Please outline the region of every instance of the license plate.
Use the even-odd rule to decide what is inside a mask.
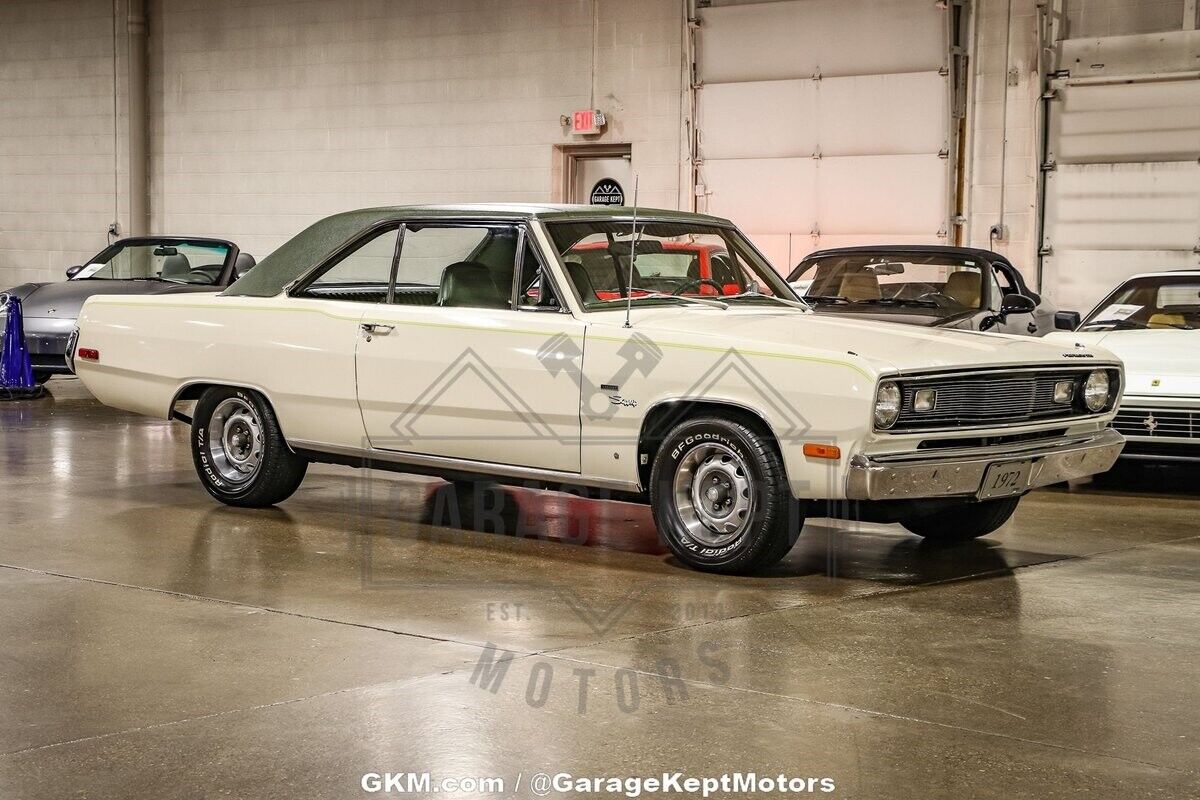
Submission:
[[[986,472],[982,485],[977,495],[980,500],[992,498],[1013,496],[1024,492],[1028,487],[1033,464],[1032,460],[999,463],[991,465]]]

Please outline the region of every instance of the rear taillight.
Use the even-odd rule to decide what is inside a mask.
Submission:
[[[76,360],[98,362],[100,358],[100,354],[98,350],[89,348],[77,348],[75,356]]]

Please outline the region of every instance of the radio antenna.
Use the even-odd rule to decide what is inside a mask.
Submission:
[[[628,279],[626,287],[627,305],[624,327],[631,328],[630,316],[631,312],[633,283],[637,246],[637,220],[638,198],[638,175],[634,175],[634,181],[632,232],[630,260]]]

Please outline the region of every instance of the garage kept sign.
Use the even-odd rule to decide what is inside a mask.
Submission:
[[[622,187],[613,179],[605,177],[599,180],[592,189],[590,196],[590,205],[621,206],[626,202]]]

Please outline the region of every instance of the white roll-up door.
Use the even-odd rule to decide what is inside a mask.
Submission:
[[[946,11],[928,0],[793,0],[702,9],[697,46],[697,120],[699,137],[698,208],[736,221],[784,272],[814,249],[860,243],[945,242],[950,205],[950,98]]]
[[[1120,281],[1138,272],[1196,267],[1200,261],[1200,81],[1193,75],[1136,76],[1097,82],[1063,80],[1057,83],[1050,107],[1049,152],[1042,246],[1043,287],[1063,308],[1089,309]]]

